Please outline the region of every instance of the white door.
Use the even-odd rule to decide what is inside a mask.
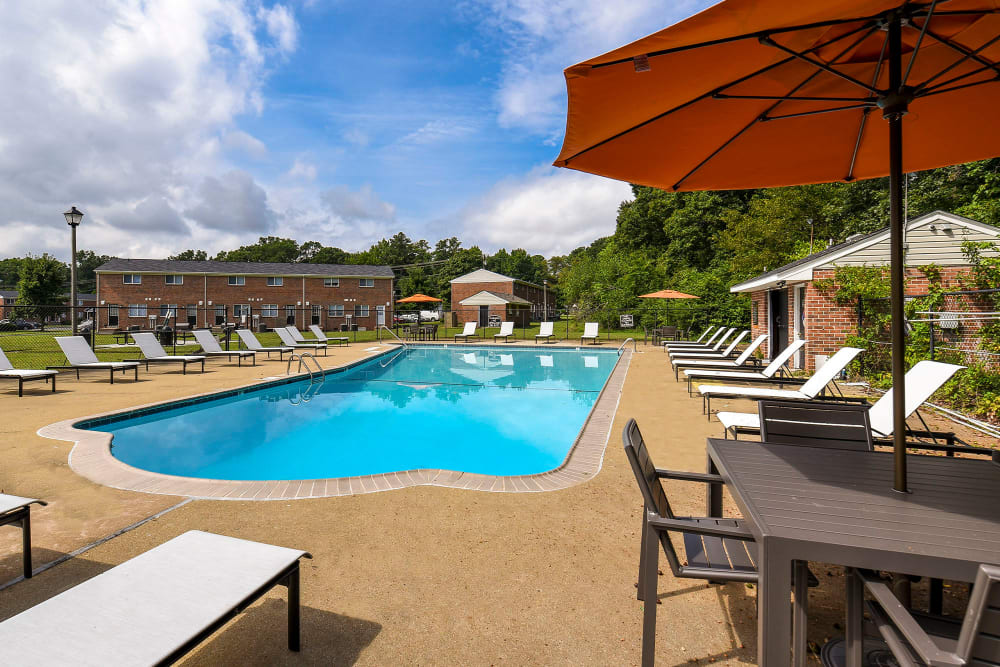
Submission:
[[[381,327],[385,325],[386,307],[387,306],[381,305],[376,306],[377,320],[377,326]]]

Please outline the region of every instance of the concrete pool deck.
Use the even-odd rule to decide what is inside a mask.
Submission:
[[[374,494],[269,502],[194,500],[0,593],[1,620],[188,530],[198,529],[311,551],[315,558],[302,564],[302,653],[285,650],[285,592],[272,592],[201,645],[185,664],[575,664],[638,665],[643,604],[634,599],[642,503],[618,435],[629,417],[637,418],[657,466],[702,472],[705,464],[705,438],[722,433],[718,421],[706,422],[699,399],[685,397],[684,384],[675,382],[659,349],[640,345],[626,377],[601,470],[592,480],[548,493],[481,493],[452,488],[417,486]],[[73,472],[67,464],[71,443],[42,438],[35,431],[53,422],[224,389],[284,373],[286,363],[275,360],[241,368],[211,362],[204,376],[161,368],[140,375],[140,382],[99,382],[97,374],[62,381],[54,395],[43,386],[28,388],[20,400],[7,386],[0,386],[0,487],[4,492],[42,498],[51,504],[32,509],[33,557],[37,567],[184,501],[182,497],[125,491],[98,485]],[[739,584],[716,586],[665,576],[660,581],[657,653],[659,665],[718,662],[744,665],[755,663],[755,590]],[[810,641],[819,642],[838,632],[842,594],[837,569],[819,565],[812,568],[822,584],[811,592]],[[20,531],[10,526],[0,532],[0,585],[18,577],[20,560]],[[701,513],[704,501],[702,486],[674,481],[668,488],[677,513]],[[343,364],[359,358],[369,344],[331,350],[323,365]],[[733,401],[718,408],[748,409],[750,403]]]

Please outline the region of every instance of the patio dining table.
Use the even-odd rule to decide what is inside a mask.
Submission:
[[[758,664],[770,666],[805,663],[805,578],[797,576],[795,609],[790,611],[793,566],[801,572],[808,561],[972,582],[980,563],[1000,564],[1000,465],[990,460],[936,456],[912,456],[908,459],[910,494],[892,491],[893,454],[731,440],[708,439],[709,470],[721,474],[758,544]],[[848,665],[860,665],[862,594],[855,577],[847,577],[847,635]],[[709,515],[721,517],[721,496],[708,495]]]

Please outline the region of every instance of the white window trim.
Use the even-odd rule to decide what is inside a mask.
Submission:
[[[340,287],[340,278],[324,278],[324,282],[323,287]]]
[[[328,317],[344,317],[345,313],[345,307],[341,304],[331,304],[328,308]]]
[[[261,317],[270,318],[277,318],[279,310],[277,304],[265,304],[261,306]]]
[[[129,304],[127,307],[127,316],[130,318],[146,318],[148,311],[146,304]]]
[[[359,281],[359,287],[364,288],[372,288],[375,286],[374,279],[370,278],[360,278]],[[366,281],[370,282],[372,284],[365,284]]]
[[[266,286],[283,286],[283,276],[268,276],[266,279]]]
[[[123,284],[129,284],[131,285],[142,284],[142,278],[141,274],[123,274]],[[133,279],[130,281],[125,279],[130,276]]]
[[[228,277],[227,282],[229,286],[245,286],[245,276],[238,276],[232,275]]]
[[[179,285],[183,285],[183,275],[177,274],[165,274],[164,277],[164,282],[166,285],[170,285],[174,286]],[[168,279],[174,278],[174,282],[169,282]]]
[[[355,304],[354,309],[354,317],[360,318],[361,317],[370,317],[370,307],[367,305],[359,304]]]

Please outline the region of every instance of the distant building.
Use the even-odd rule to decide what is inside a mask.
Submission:
[[[16,301],[18,294],[17,290],[0,290],[0,319],[7,319],[14,316],[12,308],[10,310],[6,307],[14,305]]]
[[[451,280],[451,304],[458,322],[477,322],[479,326],[497,326],[496,321],[513,321],[519,326],[528,324],[533,316],[538,317],[543,314],[543,305],[546,300],[545,288],[538,285],[506,276],[484,269],[480,269]]]
[[[817,280],[834,278],[838,266],[889,266],[889,228],[866,235],[858,235],[843,242],[733,286],[730,292],[750,294],[752,336],[768,334],[768,350],[771,358],[792,340],[804,339],[808,341],[793,363],[793,367],[811,370],[815,369],[817,356],[829,356],[845,344],[847,336],[858,333],[858,310],[856,304],[840,305],[833,299],[833,290],[821,290],[814,285]],[[965,241],[1000,241],[1000,229],[959,216],[938,211],[909,221],[906,226],[906,292],[909,296],[926,294],[929,283],[919,267],[933,264],[940,268],[943,288],[948,292],[966,289],[958,279],[971,268],[962,248]],[[972,310],[981,309],[983,304],[967,299],[963,307]]]
[[[394,274],[389,266],[158,260],[154,259],[113,259],[96,269],[97,281],[98,325],[101,329],[147,325],[150,320],[176,315],[177,323],[192,327],[207,327],[231,323],[270,328],[293,324],[301,328],[314,323],[330,331],[353,327],[372,329],[386,322],[386,310],[391,308]]]

